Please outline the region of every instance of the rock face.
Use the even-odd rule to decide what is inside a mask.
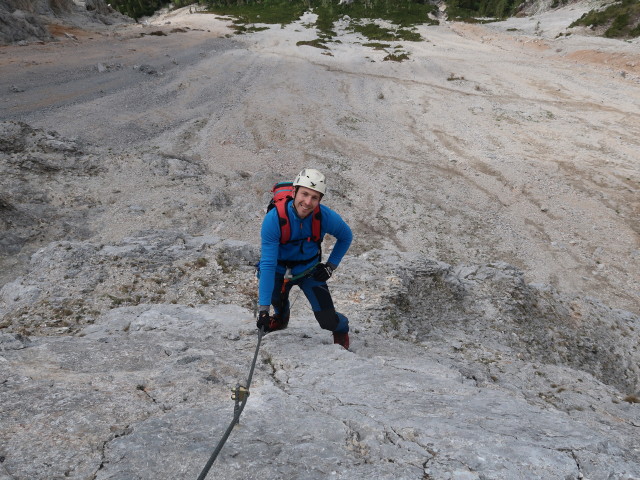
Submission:
[[[32,255],[28,274],[2,286],[0,312],[4,319],[1,327],[23,334],[75,334],[84,326],[92,323],[100,316],[114,307],[152,303],[158,303],[194,305],[204,303],[234,303],[251,309],[255,295],[255,282],[253,275],[258,257],[257,248],[240,242],[224,241],[215,237],[193,237],[177,232],[150,232],[126,239],[115,245],[98,245],[88,242],[75,242],[63,241],[53,243]]]
[[[633,392],[640,390],[640,366],[637,349],[637,316],[623,311],[615,311],[593,299],[568,298],[543,285],[526,285],[522,272],[505,263],[482,265],[462,265],[454,267],[441,263],[418,258],[398,273],[401,282],[395,291],[390,292],[392,307],[388,309],[388,316],[397,318],[398,328],[419,340],[448,337],[453,333],[465,335],[475,346],[497,343],[514,349],[520,358],[550,364],[560,364],[586,371],[623,391]]]
[[[83,4],[77,3],[72,0],[5,0],[0,5],[0,45],[23,42],[42,41],[51,41],[53,37],[47,28],[48,24],[52,22],[81,26],[86,23],[111,24],[132,22],[133,20],[120,14],[113,9],[103,0],[90,0]]]
[[[247,407],[212,469],[211,478],[290,478],[492,478],[496,479],[601,478],[629,479],[640,476],[638,437],[638,316],[613,310],[586,299],[568,298],[548,288],[524,283],[521,272],[506,264],[452,266],[416,255],[379,250],[345,260],[331,282],[339,309],[351,318],[351,351],[332,344],[330,333],[319,329],[305,303],[294,290],[291,328],[265,336]],[[0,308],[4,321],[0,344],[1,466],[7,479],[196,478],[234,415],[229,389],[246,382],[257,339],[252,308],[255,290],[253,268],[259,250],[253,245],[166,231],[143,234],[112,245],[97,245],[87,241],[53,243],[35,253],[26,274],[0,289]]]
[[[88,236],[87,214],[95,215],[90,209],[98,209],[97,200],[87,195],[68,196],[62,191],[50,187],[52,183],[69,185],[83,183],[103,170],[99,165],[94,151],[71,139],[63,139],[56,133],[34,129],[22,122],[1,122],[0,127],[0,174],[2,178],[2,192],[0,196],[0,261],[5,259],[7,268],[29,256],[37,246],[44,244],[54,238],[62,238],[69,235],[79,239]],[[0,279],[11,272],[5,267]]]
[[[45,27],[39,20],[37,16],[31,13],[16,9],[6,9],[7,5],[3,3],[0,7],[0,23],[3,27],[0,30],[0,44],[8,44],[16,42],[32,40],[51,40],[51,36]]]
[[[337,308],[351,319],[351,350],[334,345],[330,333],[319,328],[302,294],[294,288],[290,328],[263,338],[246,408],[207,478],[326,479],[640,479],[640,361],[637,301],[637,177],[633,164],[637,150],[636,122],[625,120],[623,137],[618,118],[636,119],[634,77],[601,75],[585,66],[561,68],[558,49],[521,52],[513,38],[479,25],[442,26],[430,31],[431,41],[412,52],[412,61],[390,65],[369,51],[344,58],[350,35],[343,35],[335,56],[296,51],[295,41],[309,30],[292,26],[241,41],[217,36],[200,16],[201,29],[171,33],[178,23],[173,15],[165,37],[132,31],[117,38],[6,48],[2,85],[8,121],[0,123],[0,480],[196,478],[233,417],[232,387],[245,384],[257,342],[255,323],[257,234],[271,186],[307,160],[332,174],[331,203],[353,227],[357,239],[329,283]],[[585,294],[562,293],[566,285],[617,302],[634,313],[613,309]],[[35,2],[10,7],[39,16]],[[15,53],[29,50],[35,56],[23,59]],[[600,163],[604,151],[615,163]]]

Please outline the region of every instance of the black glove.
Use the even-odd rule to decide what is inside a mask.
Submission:
[[[314,279],[318,281],[323,282],[327,281],[331,276],[333,272],[333,267],[328,264],[319,263],[314,269],[312,275]]]
[[[260,311],[259,314],[256,325],[259,331],[260,330],[262,329],[265,333],[269,331],[270,316],[268,311]]]

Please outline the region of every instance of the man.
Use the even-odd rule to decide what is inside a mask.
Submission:
[[[256,327],[268,332],[286,328],[289,320],[289,292],[294,285],[299,286],[308,300],[320,327],[333,332],[333,341],[348,350],[349,344],[349,326],[347,318],[336,311],[326,282],[337,267],[350,246],[352,239],[351,229],[337,213],[320,203],[326,191],[325,175],[314,169],[305,169],[295,178],[293,199],[288,200],[282,207],[269,210],[263,221],[261,232],[261,259],[259,265],[259,314]],[[337,241],[326,263],[322,263],[322,254],[320,245],[325,234],[333,235]],[[289,240],[282,244],[283,231],[281,225],[288,222],[290,233]],[[270,305],[274,305],[274,316],[269,315]],[[283,211],[287,218],[280,218]]]

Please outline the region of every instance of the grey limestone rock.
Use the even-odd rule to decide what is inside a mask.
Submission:
[[[586,396],[595,408],[570,414],[547,403],[536,404],[515,389],[466,382],[451,356],[405,341],[361,330],[350,353],[331,343],[327,334],[317,330],[310,315],[302,315],[289,330],[265,336],[247,407],[213,468],[211,478],[261,478],[520,478],[632,478],[640,473],[638,453],[634,451],[635,428],[628,422],[633,414],[623,403],[611,403],[612,390],[588,375],[582,375],[585,392],[574,397]],[[77,335],[33,338],[27,348],[4,351],[2,390],[3,427],[1,435],[5,469],[15,478],[196,478],[233,416],[233,402],[229,400],[229,387],[245,381],[257,337],[251,312],[234,306],[140,305],[113,309]],[[521,370],[530,364],[512,359]],[[19,400],[29,395],[28,405]]]
[[[50,41],[54,39],[45,26],[53,21],[57,23],[63,22],[70,25],[95,24],[101,24],[110,25],[120,23],[130,23],[134,20],[119,13],[103,0],[88,0],[84,2],[69,0],[4,0],[0,5],[0,44],[14,44],[28,43],[34,41]]]
[[[267,334],[262,343],[246,409],[213,467],[209,478],[490,479],[607,478],[625,480],[639,477],[637,378],[638,317],[630,313],[609,309],[589,299],[566,297],[548,287],[526,284],[520,271],[506,264],[452,266],[417,255],[378,250],[345,259],[330,282],[338,309],[350,317],[352,344],[349,352],[333,344],[330,333],[319,329],[308,307],[292,293],[292,318],[288,330]],[[234,405],[229,392],[238,384],[245,385],[257,342],[253,311],[255,247],[250,244],[176,232],[145,232],[109,246],[83,242],[55,242],[35,253],[26,275],[1,288],[0,305],[4,321],[0,344],[0,453],[5,474],[14,479],[87,478],[196,478],[232,420]],[[589,345],[584,356],[579,358],[581,345]],[[207,291],[204,297],[192,291],[199,288]]]
[[[0,7],[0,24],[2,24],[0,31],[0,44],[6,44],[37,40],[50,40],[52,37],[37,16],[32,13],[17,9],[8,9],[6,4],[3,3]]]

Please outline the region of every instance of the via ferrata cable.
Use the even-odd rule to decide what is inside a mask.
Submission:
[[[230,435],[235,425],[239,423],[240,416],[247,402],[249,395],[249,390],[257,359],[262,338],[266,332],[261,328],[258,334],[258,340],[247,382],[246,387],[238,384],[232,391],[232,398],[235,402],[233,419],[197,479],[198,480],[204,480],[226,441]]]

